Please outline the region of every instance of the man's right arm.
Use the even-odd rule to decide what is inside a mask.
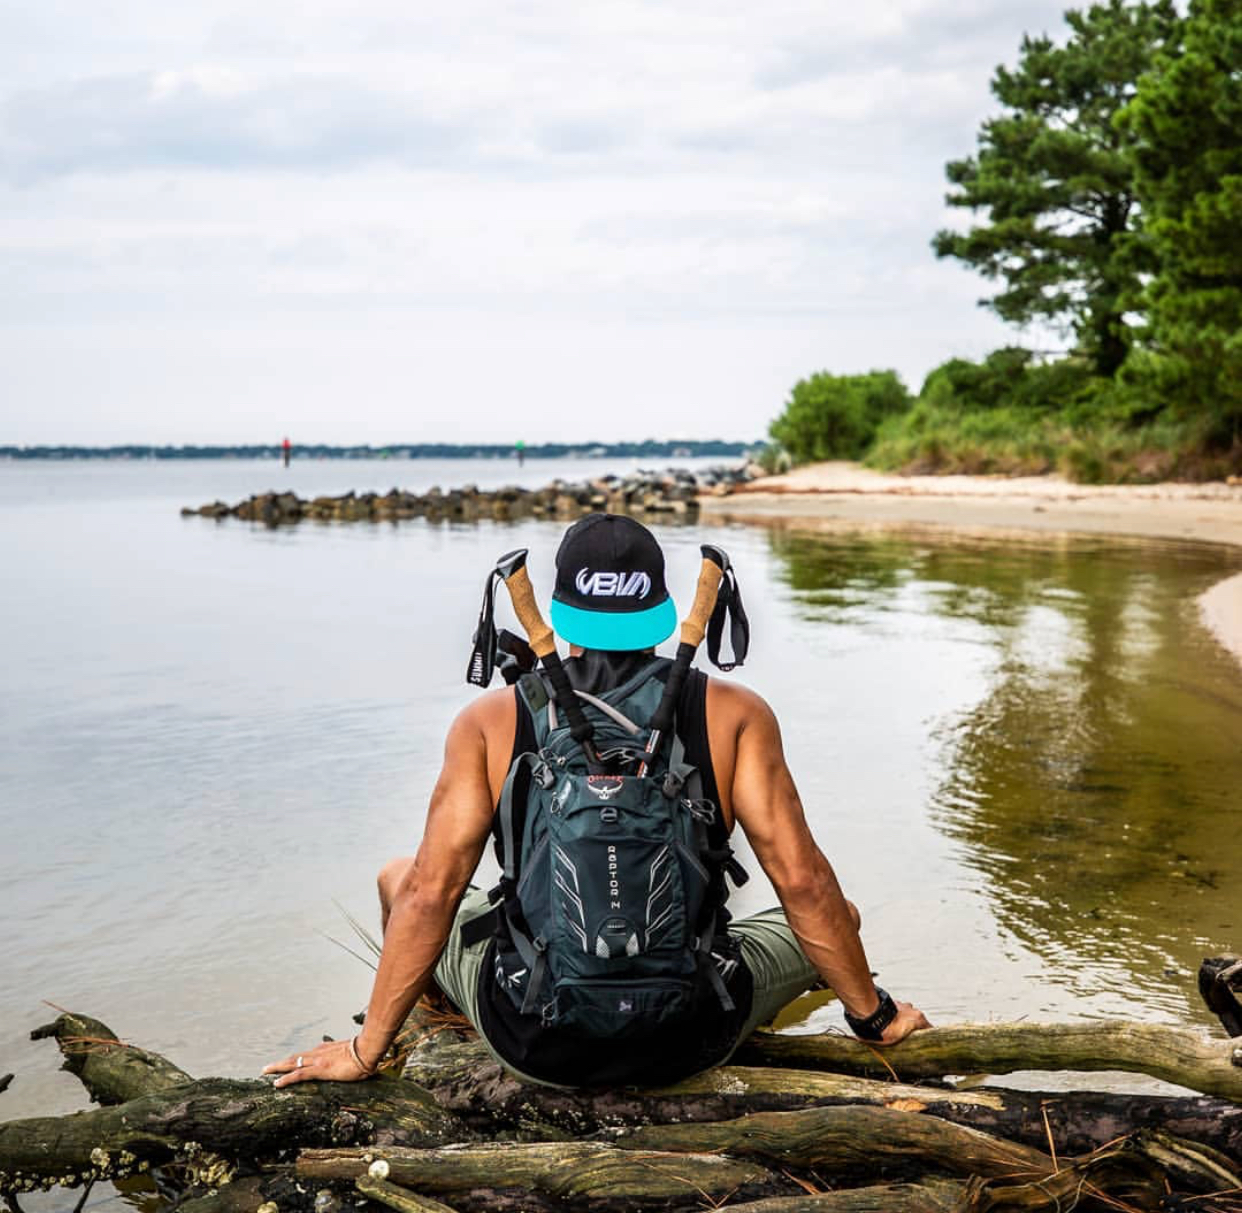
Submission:
[[[732,782],[732,810],[780,899],[790,926],[808,958],[854,1018],[866,1018],[877,1010],[880,1002],[861,940],[834,871],[812,837],[791,773],[785,761],[778,722],[767,703],[752,691],[733,685],[714,684],[718,706],[737,715],[736,756]],[[898,1002],[898,1015],[885,1030],[881,1043],[893,1044],[918,1029],[929,1026],[923,1014],[910,1004]]]

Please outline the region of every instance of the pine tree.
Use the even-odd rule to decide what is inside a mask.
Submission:
[[[1132,183],[1131,138],[1113,119],[1134,96],[1137,82],[1163,48],[1176,41],[1181,22],[1171,0],[1133,4],[1110,0],[1065,15],[1072,34],[1062,47],[1046,36],[1024,38],[1017,68],[998,67],[991,86],[1005,113],[982,124],[977,156],[948,163],[945,172],[954,189],[946,196],[949,205],[987,212],[987,221],[964,232],[940,231],[932,242],[937,255],[958,257],[1004,287],[984,303],[1008,321],[1022,325],[1040,319],[1072,330],[1079,350],[1102,376],[1113,377],[1124,361],[1132,338],[1124,316],[1139,289],[1143,246],[1132,241],[1138,211]]]
[[[1216,424],[1216,438],[1237,441],[1242,437],[1242,0],[1192,0],[1181,54],[1169,56],[1141,81],[1137,96],[1119,123],[1134,143],[1136,190],[1143,210],[1142,237],[1157,268],[1146,290],[1151,358],[1137,360],[1165,402],[1183,414],[1210,417]]]

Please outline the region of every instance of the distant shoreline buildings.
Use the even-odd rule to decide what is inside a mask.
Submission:
[[[245,459],[280,461],[283,457],[282,443],[246,445],[150,445],[82,446],[64,445],[0,446],[0,460],[166,460]],[[638,442],[525,444],[523,452],[528,459],[571,458],[739,458],[762,447],[762,442],[733,442],[718,440],[661,442],[652,440]],[[511,444],[394,443],[388,446],[312,444],[293,444],[292,457],[299,460],[364,459],[516,459],[516,448]]]

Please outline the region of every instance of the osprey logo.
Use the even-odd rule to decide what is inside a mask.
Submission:
[[[588,790],[599,799],[607,801],[624,789],[624,778],[619,776],[589,775],[587,779]]]
[[[575,586],[580,593],[587,596],[611,596],[645,598],[651,589],[651,578],[646,572],[630,572],[600,571],[592,572],[585,567],[578,571],[575,580]]]

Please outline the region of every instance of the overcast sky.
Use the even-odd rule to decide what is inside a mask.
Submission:
[[[1008,333],[975,303],[987,284],[929,251],[930,235],[945,222],[943,162],[973,150],[995,64],[1014,60],[1023,31],[1061,33],[1061,5],[1030,0],[873,0],[872,4],[606,0],[422,5],[375,0],[170,4],[165,0],[0,0],[0,443],[295,441],[515,441],[761,436],[797,378],[821,368],[841,373],[895,366],[914,389],[929,368],[951,355],[979,356]]]

